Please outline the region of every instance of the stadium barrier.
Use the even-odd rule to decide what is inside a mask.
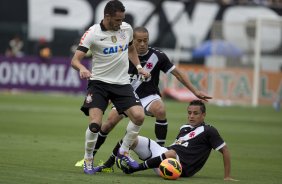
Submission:
[[[32,56],[25,57],[19,58],[15,58],[0,56],[0,90],[19,90],[28,91],[51,92],[74,93],[80,93],[85,91],[87,82],[86,80],[80,80],[78,72],[71,68],[70,63],[71,58],[63,57],[54,57],[49,60],[43,60],[38,57]],[[90,62],[83,62],[87,68]]]
[[[212,68],[203,66],[195,65],[190,65],[180,64],[179,67],[183,72],[192,82],[194,86],[212,96],[214,98],[210,101],[217,104],[226,105],[238,104],[247,105],[252,105],[252,92],[254,87],[253,76],[253,69],[244,68],[246,69],[233,67],[225,68]],[[260,77],[259,90],[259,97],[258,101],[260,105],[270,105],[278,98],[282,96],[282,72],[275,72],[261,71]],[[176,78],[171,75],[167,76],[162,74],[162,83],[163,95],[171,97],[181,101],[189,101],[192,99],[196,98],[193,94],[186,89]]]
[[[8,58],[0,55],[0,90],[14,90],[40,92],[82,93],[85,92],[87,85],[87,81],[79,78],[78,72],[71,68],[70,63],[70,58],[66,57],[54,57],[48,61],[42,61],[40,58],[32,56],[19,58]],[[220,104],[251,104],[253,87],[253,70],[246,68],[245,69],[233,67],[225,68],[212,68],[203,66],[180,64],[179,67],[183,72],[192,82],[195,87],[214,97],[213,98],[212,102]],[[259,104],[272,104],[275,99],[282,96],[282,72],[272,72],[262,71],[260,75]],[[196,97],[184,87],[176,78],[171,75],[161,75],[160,87],[164,96],[169,96],[180,101],[189,101]],[[89,67],[90,63],[88,59],[82,62],[87,67]]]

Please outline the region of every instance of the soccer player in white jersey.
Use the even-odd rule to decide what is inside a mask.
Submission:
[[[144,81],[141,75],[139,75],[134,65],[130,63],[129,72],[132,81],[131,83],[136,93],[139,97],[145,111],[145,114],[149,116],[154,116],[156,119],[155,124],[155,128],[156,142],[162,146],[165,144],[166,137],[167,133],[168,122],[166,117],[166,113],[165,106],[161,98],[160,91],[158,87],[159,81],[159,76],[161,71],[167,74],[171,73],[189,90],[197,97],[200,99],[207,100],[211,98],[195,88],[191,83],[181,72],[169,59],[166,54],[159,50],[148,46],[149,40],[149,34],[148,30],[144,27],[135,27],[134,30],[134,40],[133,42],[137,50],[141,64],[144,69],[151,74],[151,77]],[[93,155],[95,155],[97,151],[104,142],[108,134],[114,127],[123,117],[122,115],[119,115],[116,109],[112,109],[108,116],[107,122],[103,123],[103,124],[99,133],[97,143]],[[115,159],[115,155],[111,155],[111,157],[105,162],[103,166],[103,170],[109,170],[114,163]],[[81,161],[76,162],[76,166],[81,166]]]
[[[205,104],[199,100],[195,100],[189,103],[187,110],[188,117],[187,119],[187,123],[181,127],[174,143],[167,147],[162,147],[153,140],[139,135],[132,147],[132,149],[144,162],[139,164],[139,168],[133,168],[125,164],[121,164],[122,160],[117,160],[118,167],[122,169],[125,173],[129,174],[147,169],[154,168],[157,174],[159,174],[157,169],[162,161],[167,158],[175,158],[182,164],[182,177],[191,177],[201,170],[205,164],[210,154],[212,149],[219,151],[222,155],[223,159],[224,173],[224,180],[237,181],[231,177],[231,158],[229,150],[226,144],[215,127],[212,126],[205,123],[206,109]],[[118,143],[116,147],[120,147]]]
[[[120,148],[117,156],[133,167],[139,166],[137,162],[130,158],[128,154],[129,148],[135,140],[138,134],[144,119],[144,111],[139,99],[135,94],[131,85],[128,72],[129,64],[128,57],[135,66],[140,74],[146,78],[151,75],[144,70],[140,64],[136,50],[133,44],[133,31],[131,26],[123,21],[125,17],[125,8],[121,2],[117,0],[111,0],[106,5],[104,9],[104,17],[100,24],[94,24],[82,37],[79,45],[72,59],[71,63],[72,67],[78,71],[81,78],[90,80],[88,82],[87,94],[81,109],[89,118],[89,125],[86,131],[85,138],[84,172],[87,174],[94,174],[96,171],[93,165],[93,153],[94,149],[102,122],[102,116],[108,105],[109,99],[114,104],[118,112],[126,114],[130,120],[126,130],[126,134],[123,139],[123,143]],[[89,71],[81,62],[89,49],[92,51],[92,71]]]

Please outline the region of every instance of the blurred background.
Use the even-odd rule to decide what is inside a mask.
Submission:
[[[161,49],[168,55],[172,62],[179,66],[196,87],[214,97],[211,103],[222,105],[231,105],[235,104],[256,106],[261,105],[272,105],[276,110],[280,110],[282,91],[282,0],[276,0],[176,0],[172,1],[162,0],[151,1],[147,0],[123,0],[126,10],[126,21],[134,27],[139,26],[146,26],[150,33],[150,45]],[[79,79],[78,73],[70,68],[70,61],[79,41],[85,30],[95,23],[99,23],[103,17],[103,10],[107,1],[95,0],[0,0],[0,90],[9,92],[20,91],[68,93],[80,94],[85,92],[86,82]],[[164,96],[181,101],[189,101],[195,97],[180,84],[174,77],[162,75],[160,86]],[[85,59],[85,63],[89,68],[90,63],[90,57]]]

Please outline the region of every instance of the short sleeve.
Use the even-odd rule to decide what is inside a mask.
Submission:
[[[218,150],[224,146],[225,144],[224,140],[222,138],[216,128],[215,128],[211,126],[209,126],[208,133],[208,140],[211,145],[213,149]]]
[[[79,45],[80,46],[85,47],[89,49],[94,42],[93,39],[94,41],[93,32],[93,27],[92,27],[86,31],[81,38]]]
[[[175,67],[176,66],[172,63],[171,62],[169,58],[168,58],[166,54],[161,51],[160,50],[159,57],[160,62],[161,60],[160,64],[160,68],[163,72],[167,74],[171,72]]]
[[[132,25],[127,24],[129,25],[129,30],[128,28],[129,32],[129,43],[133,42],[133,30],[131,26]]]

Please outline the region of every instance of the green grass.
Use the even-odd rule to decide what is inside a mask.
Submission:
[[[126,175],[116,168],[114,173],[101,173],[91,176],[83,174],[82,169],[74,166],[75,162],[83,157],[84,151],[84,134],[89,120],[79,110],[84,96],[35,94],[16,94],[0,93],[0,183],[7,184],[14,183],[29,184],[78,183],[115,184],[144,183],[148,184],[163,183],[217,184],[224,183],[223,178],[223,167],[221,154],[213,151],[205,166],[198,174],[191,178],[181,178],[176,181],[168,181],[156,176],[152,170]],[[235,106],[227,107],[220,107],[212,105],[208,105],[206,121],[216,126],[227,143],[232,155],[232,177],[241,180],[237,183],[256,184],[277,184],[282,182],[282,113],[274,111],[272,107],[260,107],[256,108]],[[167,112],[169,123],[168,144],[173,141],[180,126],[186,122],[186,103],[166,100]],[[117,141],[123,136],[127,122],[126,118],[113,130],[106,141],[97,154],[96,160],[106,160]],[[140,134],[154,138],[154,119],[146,116],[146,120]]]

